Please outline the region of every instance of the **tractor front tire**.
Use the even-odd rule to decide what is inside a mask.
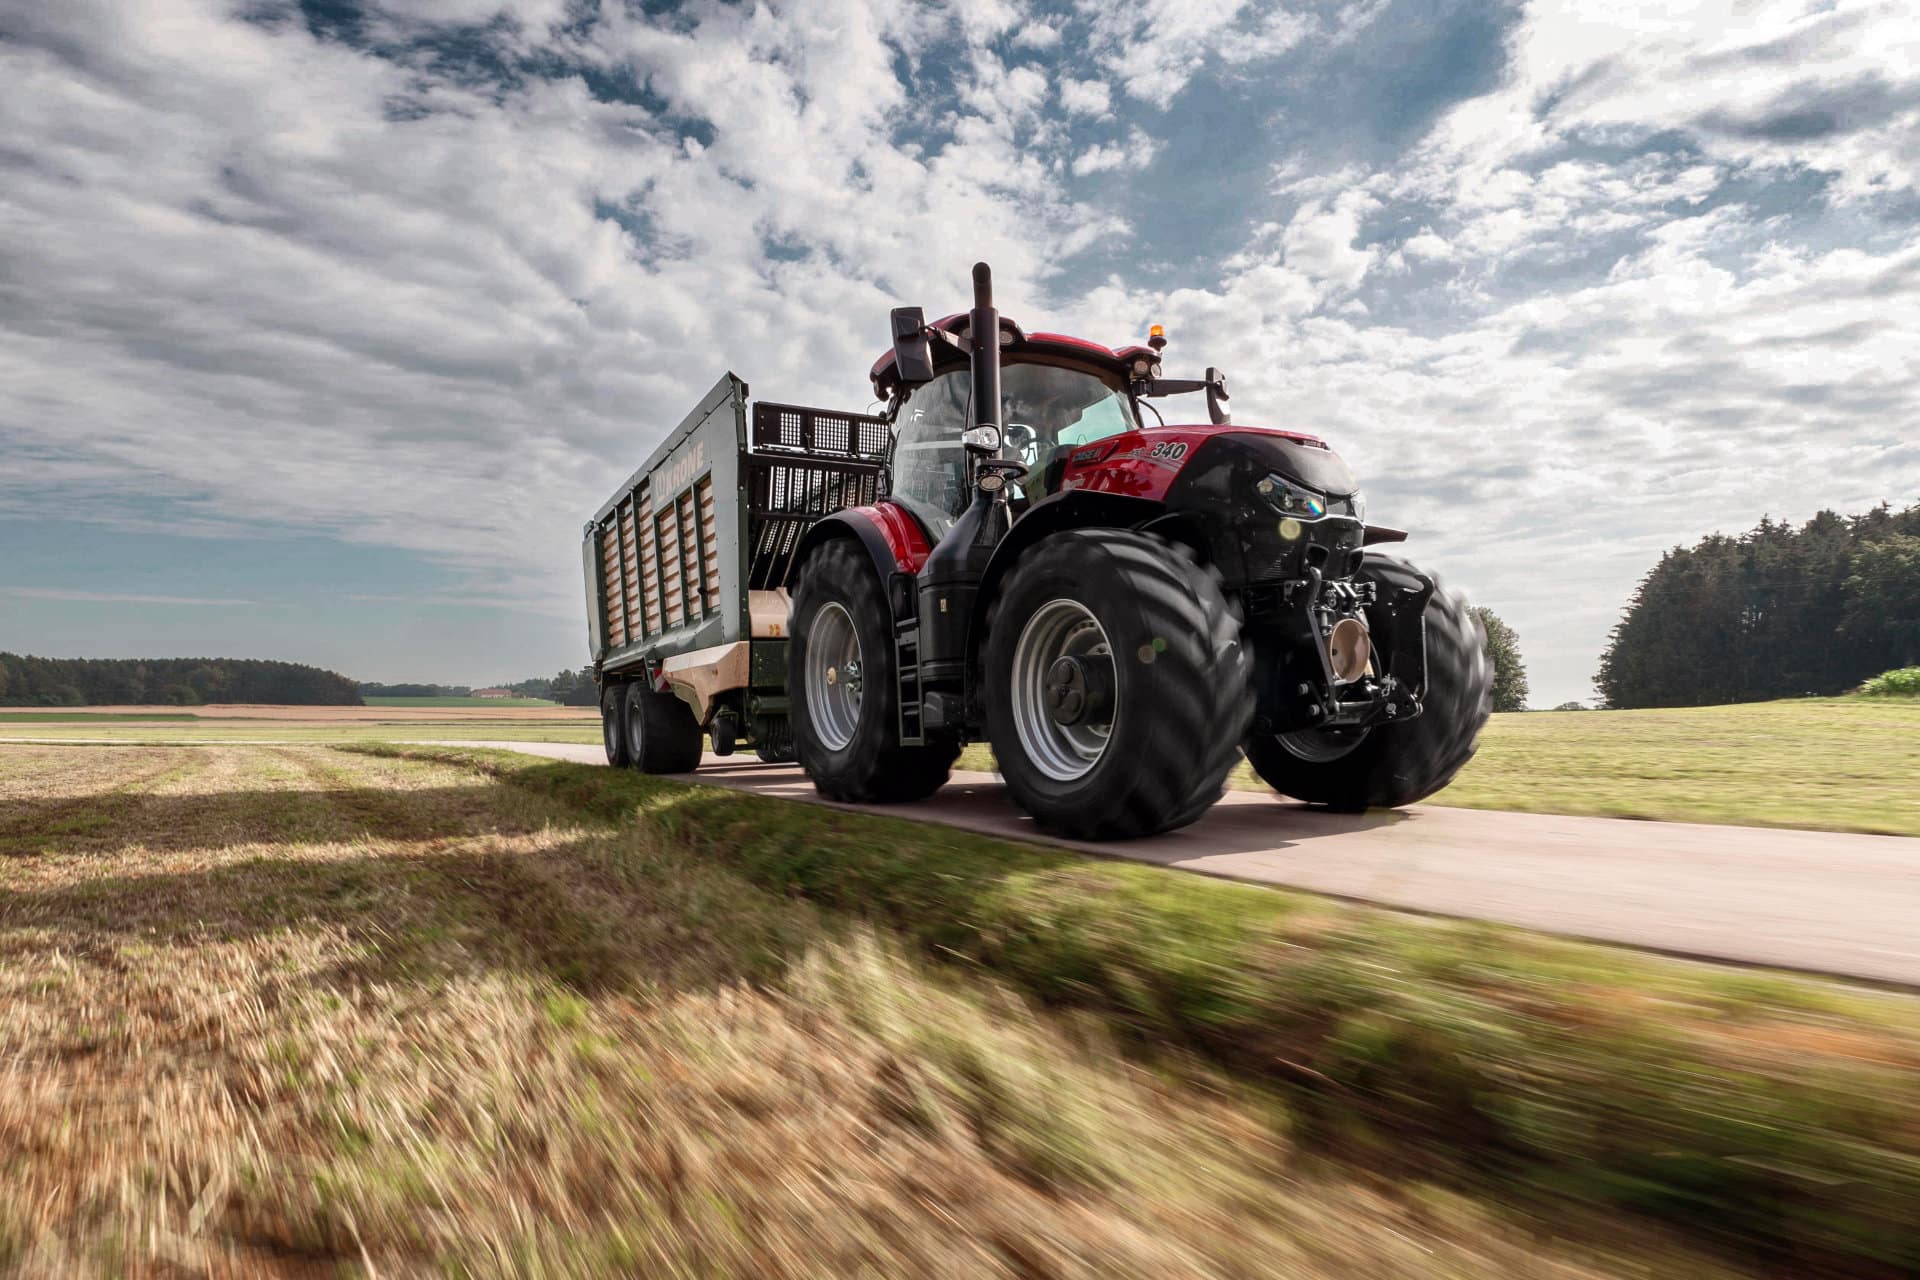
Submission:
[[[815,549],[802,567],[793,595],[788,671],[789,713],[799,762],[823,796],[847,803],[888,803],[914,801],[930,795],[947,781],[959,744],[900,745],[897,667],[891,611],[879,576],[865,550],[850,539],[835,539]]]
[[[624,720],[628,757],[632,767],[646,774],[675,774],[692,772],[698,768],[702,755],[702,732],[688,704],[671,693],[655,691],[641,681],[627,685]]]
[[[620,684],[609,683],[602,691],[600,706],[603,722],[603,743],[608,764],[614,767],[625,767],[630,763],[624,719],[624,689]]]
[[[1342,737],[1337,730],[1309,730],[1287,735],[1256,735],[1245,746],[1247,761],[1264,781],[1284,795],[1344,812],[1400,807],[1420,800],[1444,788],[1475,754],[1479,735],[1491,712],[1492,669],[1481,624],[1462,595],[1437,586],[1427,603],[1424,616],[1427,684],[1421,714],[1410,720],[1379,725]],[[1424,586],[1420,575],[1405,561],[1369,553],[1359,576],[1375,583],[1379,601]],[[1391,651],[1393,626],[1417,623],[1413,618],[1395,619],[1380,603],[1368,612],[1370,629]]]
[[[1213,573],[1197,563],[1187,548],[1130,530],[1092,529],[1053,534],[1015,563],[990,611],[984,689],[989,734],[999,769],[1015,802],[1045,828],[1077,838],[1103,840],[1153,835],[1192,822],[1219,798],[1251,718],[1250,663],[1238,618]]]

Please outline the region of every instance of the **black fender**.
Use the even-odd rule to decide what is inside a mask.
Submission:
[[[986,633],[986,617],[1001,582],[1021,553],[1044,537],[1072,529],[1149,527],[1168,516],[1164,502],[1119,494],[1069,489],[1049,496],[1032,505],[1013,525],[994,551],[985,570],[969,623],[967,651],[977,662]]]

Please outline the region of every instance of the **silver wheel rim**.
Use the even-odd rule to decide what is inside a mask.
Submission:
[[[842,750],[851,742],[859,719],[862,689],[862,655],[857,632],[848,611],[836,601],[823,605],[814,615],[808,634],[805,676],[809,718],[818,737],[830,750]]]
[[[1063,598],[1046,602],[1028,619],[1015,646],[1011,674],[1011,706],[1015,730],[1027,759],[1044,775],[1057,782],[1073,782],[1087,775],[1103,757],[1118,719],[1117,701],[1106,723],[1060,724],[1051,715],[1047,693],[1049,669],[1062,657],[1112,659],[1112,648],[1096,617],[1079,602]]]

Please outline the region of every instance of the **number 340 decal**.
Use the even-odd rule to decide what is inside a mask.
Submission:
[[[1154,445],[1147,455],[1151,458],[1160,459],[1178,460],[1184,457],[1188,450],[1188,444],[1184,442],[1162,442]]]

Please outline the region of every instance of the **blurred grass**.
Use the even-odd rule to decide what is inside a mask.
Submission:
[[[1441,1276],[1725,1278],[1777,1273],[1773,1260],[1712,1254],[1674,1230],[1558,1190],[1502,1181],[1500,1197],[1441,1159],[1424,1129],[1391,1136],[1342,1117],[1454,1070],[1400,1052],[1389,1005],[1328,1028],[1351,1067],[1324,1098],[1309,1075],[1278,1087],[1258,1044],[1229,1072],[1145,1035],[1231,978],[1210,968],[1277,924],[1256,912],[1247,934],[1162,871],[1077,891],[1078,858],[968,838],[920,850],[937,832],[765,801],[715,811],[711,792],[574,767],[493,777],[493,757],[414,761],[293,746],[143,749],[10,746],[0,757],[0,1273],[28,1275],[434,1275],[485,1276],[1248,1278],[1418,1280]],[[1852,997],[1794,984],[1715,990],[1715,1018],[1771,1001],[1797,1032],[1841,1018]],[[1289,944],[1306,953],[1385,918],[1299,897],[1252,896],[1246,905],[1282,903]],[[1137,1014],[1099,995],[1117,972],[1109,912],[1132,909],[1158,920],[1135,965]],[[1050,1009],[1018,990],[1038,967],[1079,955],[1084,975]],[[1432,1008],[1454,1010],[1489,978],[1461,973],[1442,982]],[[1001,941],[984,946],[953,913],[972,896]],[[1780,1264],[1797,1275],[1851,1260],[1802,1248]],[[1076,934],[1048,932],[1080,909]]]
[[[984,969],[1053,1007],[1095,1013],[1135,1046],[1175,1046],[1286,1092],[1299,1140],[1386,1165],[1439,1158],[1470,1166],[1521,1193],[1542,1184],[1585,1203],[1648,1212],[1707,1235],[1812,1259],[1920,1269],[1920,1000],[1832,983],[1673,961],[1480,924],[1434,921],[969,835],[590,767],[534,762],[507,754],[392,746],[369,750],[467,767],[604,821],[622,821],[769,890],[872,922],[970,971]]]

